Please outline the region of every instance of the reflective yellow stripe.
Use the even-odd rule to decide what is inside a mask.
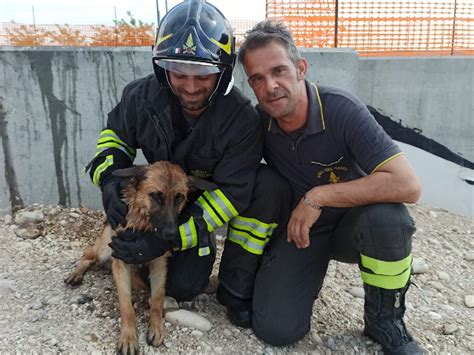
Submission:
[[[394,276],[380,275],[372,274],[361,271],[361,275],[362,279],[366,284],[385,289],[399,289],[405,287],[410,277],[411,270],[410,268],[400,274]]]
[[[228,234],[228,240],[235,243],[239,245],[244,249],[251,253],[259,255],[263,254],[264,249],[268,241],[268,237],[264,240],[260,240],[253,237],[245,232],[239,231],[229,227]]]
[[[203,248],[199,248],[198,255],[201,256],[205,256],[210,254],[210,247],[201,247]]]
[[[374,274],[381,275],[395,276],[400,274],[412,266],[412,254],[401,260],[397,261],[384,261],[375,259],[361,254],[361,263],[364,268],[371,270]]]
[[[112,129],[106,129],[100,132],[99,138],[96,150],[96,156],[106,149],[111,148],[117,148],[121,150],[133,161],[136,155],[136,149],[130,147],[124,142],[120,138]]]
[[[225,204],[224,206],[221,200],[214,198],[217,197],[215,193],[213,197],[208,191],[204,191],[204,195],[206,198],[208,203],[213,207],[215,212],[221,217],[220,219],[224,221],[224,223],[228,221],[231,218],[228,216],[228,212]],[[218,203],[221,202],[223,206],[222,206]]]
[[[113,142],[108,142],[97,146],[96,151],[95,158],[105,150],[111,148],[116,148],[122,151],[133,161],[136,155],[136,153],[132,153],[121,145],[117,143]]]
[[[264,238],[273,234],[273,232],[278,225],[279,224],[273,223],[269,224],[258,220],[254,218],[249,218],[240,216],[236,216],[230,223],[231,226],[235,228],[247,231],[259,237]]]
[[[172,36],[173,36],[173,33],[171,33],[167,35],[162,37],[157,38],[155,46],[157,46]]]
[[[312,82],[313,88],[314,86],[316,96],[319,104],[321,118],[323,131],[324,129],[325,131],[325,121],[323,107],[320,97],[318,87],[313,83]]]
[[[214,230],[222,225],[222,223],[218,217],[214,212],[214,210],[210,207],[205,199],[204,199],[201,195],[196,202],[203,210],[203,218],[206,222],[208,230],[211,232],[215,231]]]
[[[107,155],[104,161],[99,165],[98,165],[93,174],[93,178],[92,180],[93,184],[98,185],[99,185],[101,176],[104,171],[113,164],[113,156],[111,155]]]
[[[191,217],[187,222],[179,226],[179,232],[181,239],[181,250],[184,250],[192,248],[196,246],[197,246],[197,232],[193,217]]]
[[[232,215],[228,216],[231,218],[238,215],[238,211],[236,210],[232,204],[225,195],[220,189],[216,189],[218,190],[214,190],[213,193],[217,194],[217,195],[222,201],[229,210],[230,214]]]
[[[392,156],[378,164],[372,171],[371,173],[373,173],[379,169],[381,167],[390,161],[399,156],[404,154],[401,152]]]
[[[231,55],[231,41],[229,36],[226,44],[223,44],[221,43],[217,40],[213,38],[211,38],[209,39],[223,50],[229,55]]]
[[[197,203],[203,210],[203,217],[206,222],[208,226],[208,230],[211,232],[213,231],[227,222],[232,218],[238,214],[238,212],[220,189],[218,189],[210,192],[206,191],[202,196],[198,198]]]

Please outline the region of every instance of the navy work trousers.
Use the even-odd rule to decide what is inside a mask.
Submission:
[[[291,202],[291,191],[286,181],[269,167],[262,164],[257,171],[254,187],[250,204],[248,208],[240,214],[240,216],[253,218],[266,223],[277,223],[278,227],[274,230],[272,238],[285,232],[289,213],[288,207]],[[223,287],[226,291],[221,294],[228,296],[220,300],[227,306],[239,306],[239,303],[250,303],[253,293],[255,276],[262,255],[253,254],[245,250],[239,245],[230,241],[226,240],[221,260],[219,274],[219,287]],[[196,247],[175,254],[168,259],[168,273],[166,289],[166,293],[180,301],[187,301],[202,293],[208,284],[216,256],[215,249],[211,245],[211,253],[206,256],[199,256]]]
[[[256,277],[253,301],[253,325],[256,335],[267,343],[278,346],[291,344],[305,336],[309,332],[313,305],[321,289],[330,259],[351,263],[359,263],[361,254],[380,260],[393,261],[404,259],[411,253],[412,235],[415,230],[414,222],[403,204],[378,204],[351,208],[335,223],[316,224],[310,231],[310,247],[298,250],[293,242],[288,244],[285,234],[273,240],[264,256]]]

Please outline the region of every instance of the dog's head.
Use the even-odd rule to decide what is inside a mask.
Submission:
[[[179,214],[185,206],[188,193],[194,189],[211,190],[218,188],[215,184],[192,176],[187,176],[179,166],[166,161],[162,161],[147,165],[135,166],[130,168],[113,171],[114,175],[128,178],[128,185],[123,192],[124,199],[129,209],[127,216],[127,228],[146,231],[154,230],[162,239],[171,240],[177,237],[177,219]]]

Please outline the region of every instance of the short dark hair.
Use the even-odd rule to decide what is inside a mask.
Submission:
[[[290,60],[296,65],[297,65],[302,58],[299,51],[296,46],[291,34],[287,27],[280,21],[268,20],[264,20],[255,25],[252,29],[246,32],[244,41],[240,47],[238,54],[238,60],[243,65],[245,56],[247,50],[253,50],[264,46],[273,41],[281,44],[284,48]]]

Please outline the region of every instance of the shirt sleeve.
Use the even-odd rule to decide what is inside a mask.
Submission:
[[[336,117],[336,123],[338,138],[345,147],[349,154],[367,175],[375,171],[386,162],[394,158],[402,153],[399,147],[395,144],[391,138],[376,121],[365,105],[357,99],[357,101],[345,98],[339,106],[338,110],[339,114]]]

